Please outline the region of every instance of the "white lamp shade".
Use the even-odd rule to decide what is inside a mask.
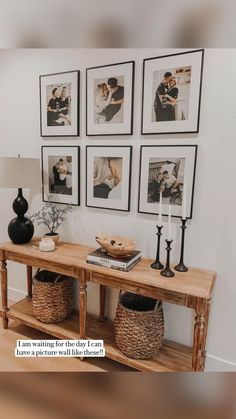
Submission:
[[[39,159],[29,158],[24,158],[0,157],[0,187],[5,188],[31,188],[39,186],[40,172],[40,168]]]

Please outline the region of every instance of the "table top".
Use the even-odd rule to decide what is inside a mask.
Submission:
[[[89,264],[86,261],[87,254],[94,250],[94,248],[77,244],[62,242],[57,243],[55,251],[49,252],[40,252],[38,245],[38,240],[33,240],[29,243],[21,245],[14,244],[11,242],[7,242],[0,244],[0,251],[4,252],[6,259],[27,264],[31,266],[39,267],[41,263],[45,262],[56,270],[56,266],[72,267],[76,269],[83,269],[92,272],[112,277],[114,279],[121,280],[137,284],[165,290],[205,299],[210,299],[216,276],[215,272],[204,269],[194,268],[189,268],[188,272],[182,273],[175,271],[175,276],[170,279],[160,275],[160,271],[152,269],[149,265],[154,261],[149,259],[143,259],[128,272],[121,271]]]

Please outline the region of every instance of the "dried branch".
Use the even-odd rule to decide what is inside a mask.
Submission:
[[[65,221],[67,213],[72,212],[72,206],[69,204],[64,207],[65,208],[61,208],[49,201],[49,202],[46,203],[41,210],[32,215],[30,218],[32,222],[37,222],[38,226],[44,224],[48,229],[50,233],[56,233],[57,230],[64,221]]]

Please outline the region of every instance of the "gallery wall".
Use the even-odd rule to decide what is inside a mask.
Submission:
[[[40,149],[42,145],[79,145],[81,149],[81,206],[74,209],[60,231],[64,240],[95,246],[94,236],[99,232],[112,233],[127,236],[135,240],[144,257],[154,258],[156,247],[155,227],[157,219],[154,215],[137,214],[139,162],[140,145],[156,145],[195,144],[199,145],[195,185],[193,216],[187,231],[186,242],[186,263],[191,266],[205,268],[217,271],[218,275],[213,297],[207,348],[208,352],[206,370],[236,370],[236,339],[235,316],[236,287],[235,282],[236,258],[235,221],[236,205],[235,194],[236,174],[235,170],[236,144],[235,91],[230,86],[235,77],[236,67],[236,50],[205,50],[200,125],[199,134],[151,135],[141,136],[142,59],[179,51],[173,50],[144,49],[122,50],[78,50],[74,49],[60,50],[0,50],[0,156],[40,157]],[[135,60],[134,127],[133,136],[97,137],[85,137],[85,68],[89,67],[121,62]],[[131,190],[131,209],[128,214],[109,210],[85,208],[85,145],[133,145],[132,183]],[[38,81],[39,75],[74,70],[81,70],[81,137],[44,139],[40,137],[39,104],[39,94]],[[191,344],[194,313],[187,309],[165,304],[166,337],[186,344]],[[9,297],[13,300],[17,300],[25,296],[24,267],[9,263]],[[16,191],[2,189],[0,201],[1,214],[0,241],[8,240],[7,225],[13,214],[11,207]],[[89,284],[88,291],[88,310],[97,314],[99,306],[98,286]],[[173,262],[178,262],[180,234],[178,220],[173,220]],[[24,191],[29,200],[31,212],[36,211],[41,204],[41,195],[36,191]],[[114,317],[117,301],[117,290],[110,290],[107,311],[109,317]],[[162,256],[166,255],[163,246]],[[36,229],[36,234],[43,231]]]

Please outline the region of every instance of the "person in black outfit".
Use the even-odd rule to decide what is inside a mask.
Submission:
[[[69,113],[69,99],[67,95],[66,88],[67,87],[63,87],[60,97],[60,106],[58,116],[58,120],[56,121],[56,125],[65,125],[65,122],[67,125],[71,125],[71,121]]]
[[[152,187],[153,191],[153,202],[159,202],[160,200],[160,193],[162,190],[162,186],[164,179],[163,175],[161,172],[157,177],[157,179],[155,179],[154,178]]]
[[[107,122],[113,119],[114,115],[118,113],[121,108],[121,106],[124,102],[124,87],[118,85],[118,82],[116,78],[109,78],[107,83],[107,87],[109,92],[112,92],[111,101],[109,105],[105,108],[105,112],[106,120]]]
[[[53,126],[57,125],[55,121],[59,118],[58,117],[60,109],[60,97],[57,96],[58,90],[57,88],[54,88],[52,92],[52,97],[49,101],[47,109],[47,125],[49,126]]]
[[[58,162],[57,164],[53,166],[53,168],[54,181],[53,190],[55,186],[56,185],[60,184],[59,171]]]
[[[61,174],[60,165],[59,161],[64,161],[61,159],[53,166],[52,170],[53,172],[54,182],[51,186],[51,192],[54,193],[61,193],[59,194],[65,193],[66,189],[67,191],[66,180],[66,175],[62,180],[60,174]]]
[[[111,188],[105,183],[100,183],[102,184],[95,185],[94,188],[94,198],[98,198],[107,199],[109,194],[111,190]]]
[[[166,113],[166,118],[168,121],[172,121],[176,120],[175,110],[175,106],[174,106],[177,102],[179,90],[176,86],[176,82],[175,77],[171,77],[170,81],[169,82],[169,86],[165,96],[166,100],[166,107],[164,112]]]
[[[53,167],[54,183],[54,185],[66,185],[66,178],[62,179],[60,177],[60,166],[58,161]]]
[[[165,112],[166,104],[166,100],[165,96],[168,88],[168,83],[172,76],[172,72],[166,72],[162,81],[157,88],[155,96],[154,105],[154,110],[157,122],[166,120],[167,116]]]
[[[60,114],[62,114],[66,116],[68,113],[68,106],[69,102],[68,98],[66,94],[66,90],[65,86],[62,90],[60,100]]]

